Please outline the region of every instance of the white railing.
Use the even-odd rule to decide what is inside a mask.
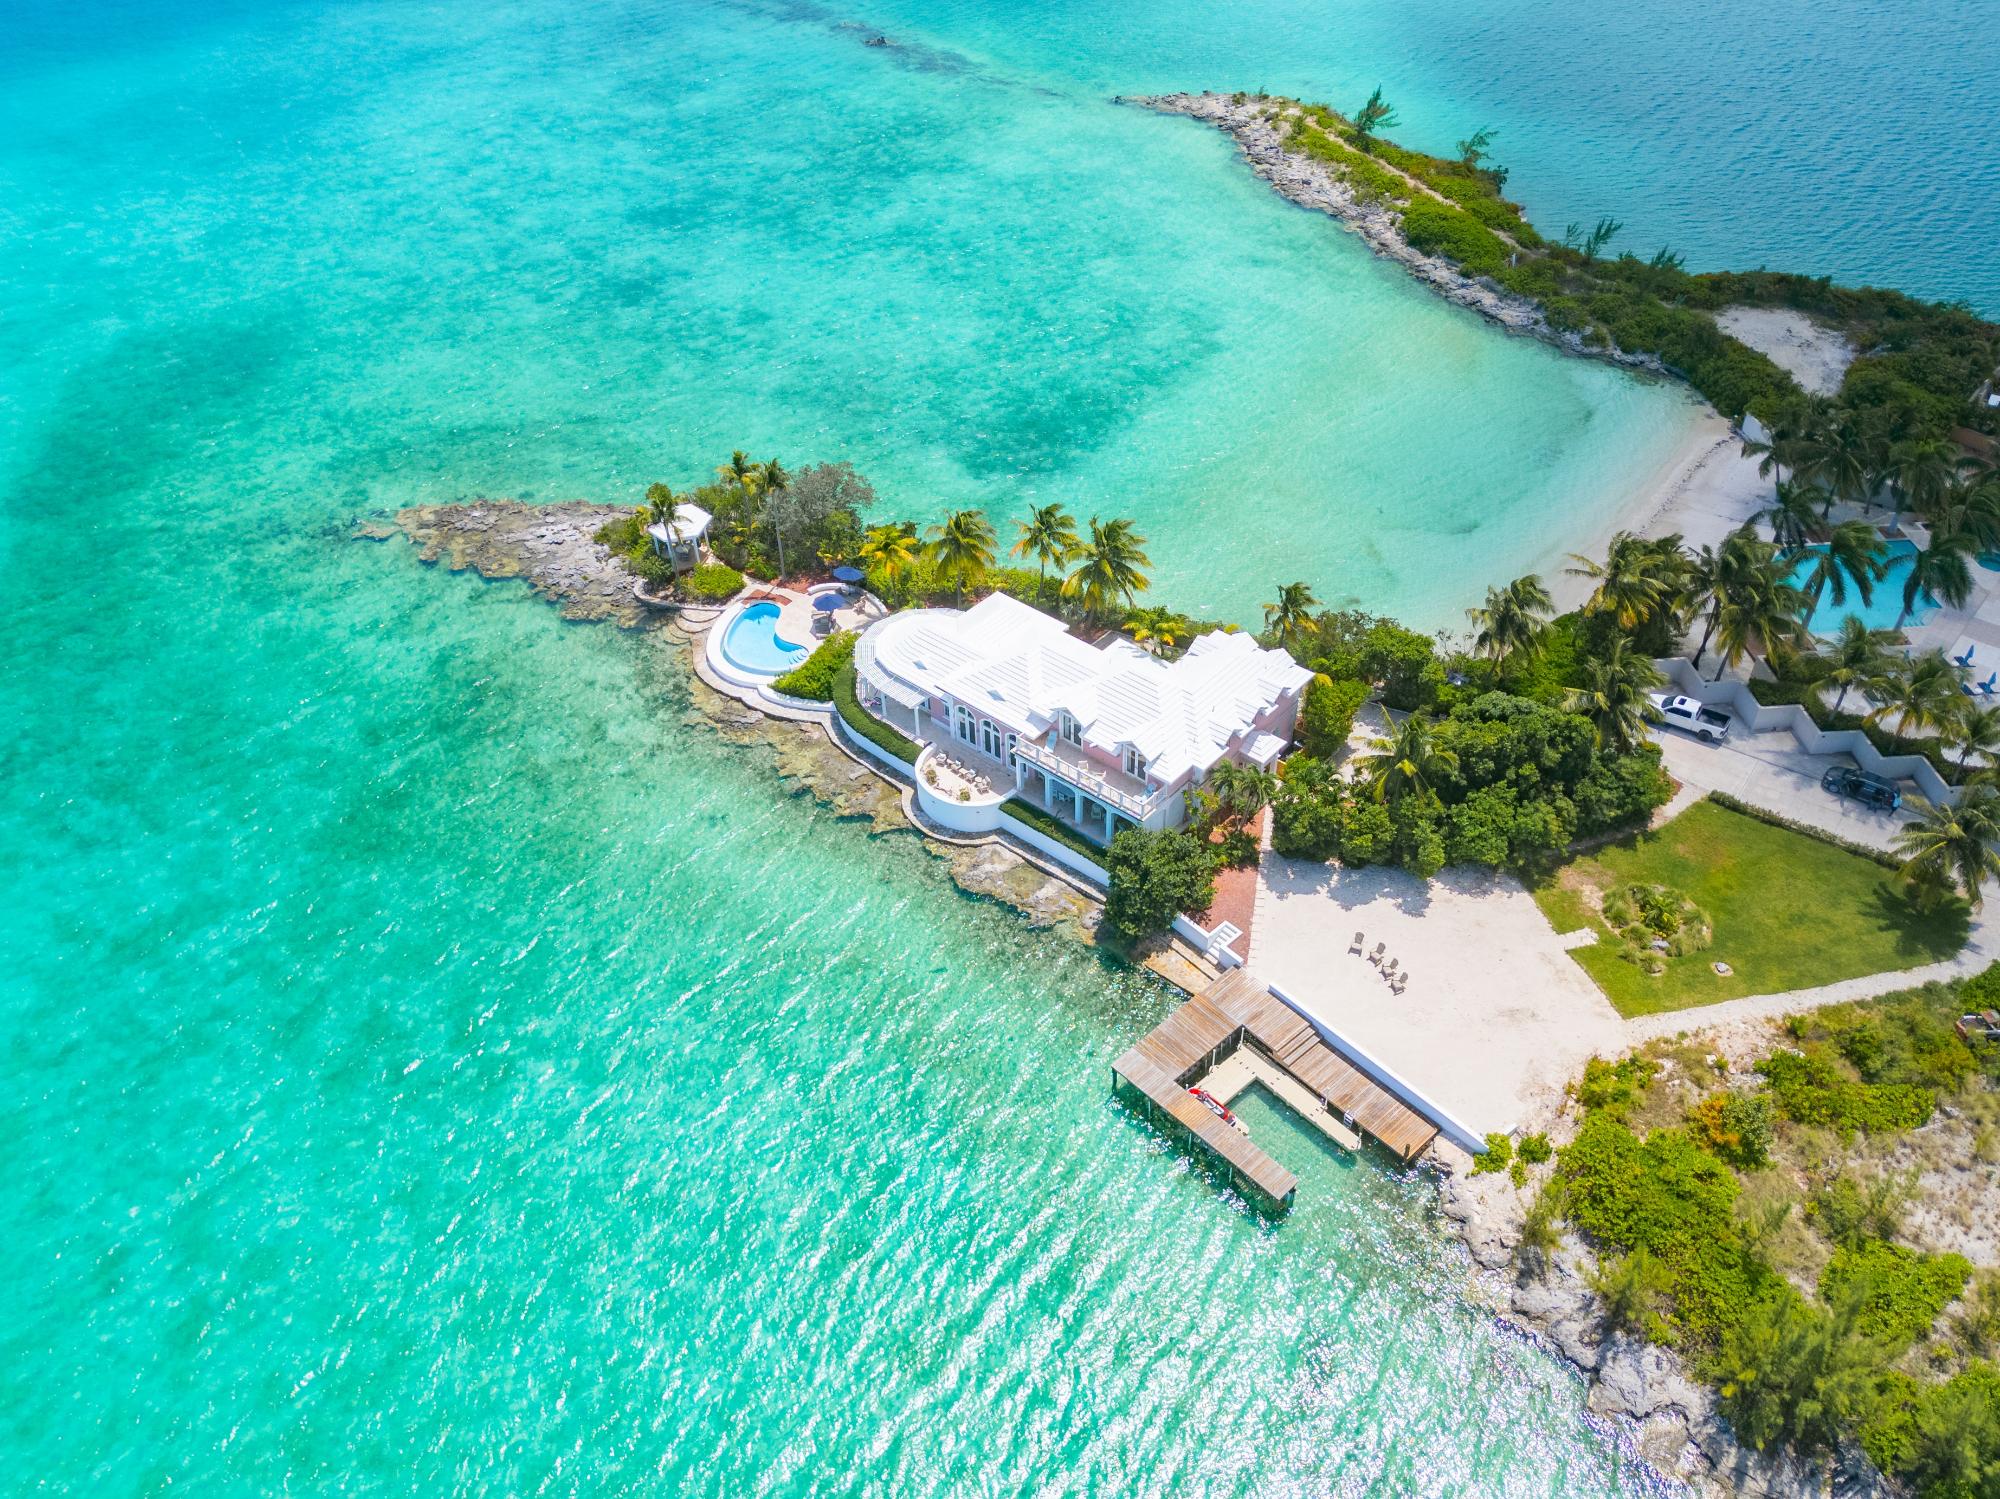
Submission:
[[[1110,807],[1140,821],[1156,809],[1165,793],[1165,787],[1144,796],[1137,796],[1112,785],[1103,777],[1039,744],[1023,741],[1014,748],[1016,757],[1054,774],[1059,779],[1086,792]]]

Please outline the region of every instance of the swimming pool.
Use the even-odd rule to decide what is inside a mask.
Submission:
[[[1884,576],[1872,586],[1872,599],[1865,606],[1850,583],[1845,605],[1834,605],[1828,590],[1807,623],[1813,634],[1823,637],[1837,636],[1846,617],[1858,616],[1869,629],[1886,630],[1895,629],[1902,612],[1903,592],[1917,547],[1911,541],[1900,539],[1885,542],[1886,568]],[[1926,591],[1904,623],[1911,626],[1922,622],[1937,606],[1937,600]],[[1803,588],[1815,562],[1811,556],[1801,556],[1790,577],[1794,585]],[[1824,548],[1811,548],[1811,552],[1822,552]]]
[[[751,604],[733,619],[724,633],[721,643],[723,657],[734,667],[752,674],[775,677],[790,671],[810,656],[809,648],[791,643],[776,632],[781,606],[767,600]]]

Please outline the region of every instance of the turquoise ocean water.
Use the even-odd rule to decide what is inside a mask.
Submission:
[[[656,643],[562,623],[518,588],[426,574],[406,548],[348,541],[357,512],[478,492],[616,498],[659,476],[688,481],[731,447],[858,460],[900,508],[1050,498],[1141,516],[1173,599],[1246,616],[1282,577],[1443,624],[1477,587],[1560,545],[1686,430],[1681,397],[1505,339],[1431,301],[1239,171],[1218,138],[1104,103],[1115,89],[1246,81],[1330,93],[1396,69],[1412,121],[1449,129],[1460,90],[1519,139],[1523,196],[1594,210],[1609,125],[1572,157],[1533,68],[1510,98],[1388,7],[974,6],[515,4],[0,4],[0,695],[0,1462],[27,1492],[1010,1493],[1634,1494],[1649,1489],[1560,1367],[1465,1306],[1423,1182],[1325,1156],[1256,1103],[1248,1112],[1305,1180],[1293,1219],[1265,1227],[1105,1098],[1105,1064],[1168,1000],[953,887],[910,839],[867,840],[688,723],[683,669]],[[1728,258],[1840,197],[1798,152],[1767,171],[1792,216],[1772,226],[1719,210],[1673,231]],[[1979,288],[1949,237],[1903,249],[1829,232],[1808,248],[1901,272]],[[1765,112],[1798,107],[1807,69],[1741,81]],[[1642,50],[1591,75],[1652,77]]]

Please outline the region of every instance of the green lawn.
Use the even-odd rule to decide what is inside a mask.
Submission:
[[[1535,891],[1540,907],[1559,933],[1594,925],[1604,939],[1572,954],[1627,1017],[1706,1004],[1746,995],[1787,991],[1943,960],[1963,947],[1969,920],[1962,902],[1926,914],[1908,902],[1893,871],[1839,847],[1702,801],[1657,831],[1626,839],[1571,861]],[[1695,901],[1713,923],[1714,941],[1708,949],[1669,960],[1666,973],[1654,978],[1624,959],[1588,894],[1635,882],[1668,885]],[[1717,975],[1710,966],[1717,959],[1731,966],[1730,976]]]

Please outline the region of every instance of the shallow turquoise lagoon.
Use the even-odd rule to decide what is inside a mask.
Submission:
[[[1506,339],[1429,299],[1239,171],[1219,138],[1105,103],[1111,89],[1291,73],[1330,92],[1424,46],[1437,15],[1263,5],[1230,11],[959,8],[846,15],[804,4],[299,2],[0,4],[0,650],[0,1141],[0,1460],[23,1488],[88,1494],[874,1492],[1601,1495],[1653,1492],[1562,1368],[1466,1305],[1424,1182],[1326,1155],[1255,1100],[1244,1114],[1303,1179],[1298,1213],[1270,1228],[1106,1098],[1107,1062],[1167,1004],[1162,994],[954,889],[913,840],[868,835],[785,791],[765,761],[689,725],[685,669],[655,642],[562,623],[521,588],[427,574],[407,548],[350,541],[357,512],[473,493],[634,498],[650,478],[690,482],[731,449],[857,460],[899,509],[1048,500],[1141,517],[1171,599],[1245,617],[1287,577],[1428,623],[1448,623],[1481,586],[1561,550],[1686,430],[1679,396]],[[1739,227],[1792,231],[1839,196],[1795,171],[1789,209]],[[1457,122],[1444,62],[1403,94],[1428,129]],[[1522,155],[1522,192],[1570,192]],[[1766,103],[1789,85],[1751,69],[1741,86]],[[1600,170],[1597,129],[1569,166]]]

